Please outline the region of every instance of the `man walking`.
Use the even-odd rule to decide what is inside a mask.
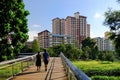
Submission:
[[[49,60],[49,55],[46,51],[46,49],[44,49],[43,58],[43,59],[45,66],[45,71],[47,71],[47,67]]]

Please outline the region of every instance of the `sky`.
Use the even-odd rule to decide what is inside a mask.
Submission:
[[[52,32],[52,19],[57,18],[55,17],[64,18],[64,19],[68,16],[74,16],[75,11],[80,13],[80,15],[88,17],[87,18],[87,23],[90,24],[90,36],[91,38],[98,37],[104,37],[104,32],[109,31],[109,27],[108,26],[104,26],[103,24],[105,17],[104,18],[104,13],[110,9],[108,8],[112,8],[114,10],[120,10],[120,6],[117,2],[116,0],[24,0],[25,8],[27,10],[31,13],[29,14],[31,15],[27,16],[28,22],[28,26],[29,30],[28,35],[29,33],[29,40],[27,41],[33,41],[34,37],[34,36],[38,36],[38,33],[47,29],[48,30],[51,32]]]

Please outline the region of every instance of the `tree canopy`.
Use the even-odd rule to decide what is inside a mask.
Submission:
[[[109,11],[105,12],[105,18],[104,25],[105,25],[109,26],[110,30],[110,31],[108,35],[109,39],[113,40],[115,46],[116,52],[117,52],[119,57],[120,57],[120,41],[119,43],[120,39],[120,10],[112,10],[110,9]],[[118,0],[119,1],[120,3],[120,0]]]
[[[86,57],[84,58],[96,59],[96,57],[98,53],[98,48],[96,44],[96,41],[95,40],[90,38],[91,37],[88,37],[82,41],[82,46],[83,54],[83,58]]]
[[[38,40],[35,39],[33,42],[32,47],[32,51],[36,53],[39,51],[40,51],[40,45],[38,41]]]
[[[0,61],[7,59],[15,58],[13,57],[19,52],[22,47],[25,41],[26,42],[28,38],[28,31],[27,18],[25,18],[29,15],[29,11],[28,11],[24,9],[25,5],[24,6],[23,0],[0,0]]]
[[[58,45],[55,45],[51,47],[47,48],[48,53],[49,51],[50,56],[55,56],[53,57],[58,56],[59,56],[60,52],[63,52],[66,57],[73,60],[77,60],[80,59],[80,55],[82,52],[83,51],[79,49],[70,44],[62,44]]]

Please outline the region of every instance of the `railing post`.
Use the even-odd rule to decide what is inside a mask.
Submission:
[[[70,78],[70,74],[69,67],[67,67],[68,72],[67,70],[68,78],[68,80],[72,80]]]
[[[14,63],[10,64],[13,66],[11,66],[12,68],[12,75],[14,78]]]
[[[71,71],[69,71],[70,79],[71,80],[73,80],[73,76]]]
[[[29,69],[29,60],[27,60],[27,66]]]
[[[7,80],[10,80],[9,78],[11,78],[14,77],[16,73],[16,67],[17,69],[19,68],[20,69],[19,72],[17,71],[17,75],[19,72],[23,72],[24,68],[26,68],[27,67],[28,68],[30,65],[34,64],[34,60],[35,60],[35,55],[32,56],[28,56],[23,58],[15,59],[14,60],[9,60],[10,61],[0,62],[0,65],[1,67],[0,67],[0,72],[2,73],[0,74],[0,78],[1,76],[5,78],[5,77],[8,78]],[[26,67],[24,67],[24,61],[27,63],[25,65]],[[19,67],[18,68],[16,64],[19,63]],[[16,63],[16,62],[18,62]],[[11,68],[9,69],[9,68]],[[9,72],[11,72],[9,73]],[[8,78],[8,77],[10,77]],[[26,61],[27,61],[27,62]],[[26,65],[27,65],[27,66]],[[5,69],[5,70],[4,70]]]
[[[64,56],[62,52],[60,55],[62,59],[63,57],[63,62],[65,62],[65,66],[67,77],[68,75],[68,80],[91,80],[85,73],[80,70],[75,66],[73,65],[71,61]]]
[[[23,72],[23,65],[21,60],[21,72]]]

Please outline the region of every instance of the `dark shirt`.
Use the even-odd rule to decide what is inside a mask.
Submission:
[[[44,52],[43,55],[45,61],[47,61],[49,57],[49,54],[46,52]]]
[[[36,58],[36,66],[41,66],[41,55],[38,55],[37,53]]]

